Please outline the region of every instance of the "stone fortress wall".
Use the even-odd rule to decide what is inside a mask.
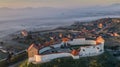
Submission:
[[[78,55],[74,55],[71,53],[64,52],[60,53],[56,53],[43,55],[34,55],[34,57],[30,58],[29,57],[29,62],[36,62],[41,63],[50,61],[57,58],[66,57],[70,57],[70,56],[74,58],[72,59],[79,59],[80,57],[93,56],[98,55],[104,52],[104,42],[102,42],[98,44],[97,45],[95,40],[87,40],[84,38],[80,38],[78,39],[74,39],[71,41],[66,42],[73,46],[77,45],[81,45],[84,47],[80,47],[80,50]],[[46,47],[41,49],[40,48],[39,53],[41,53],[52,49],[50,47]],[[62,43],[59,44],[51,45],[52,46],[55,48],[57,48],[61,46],[62,45],[64,44]],[[85,45],[90,45],[88,46],[83,46]]]

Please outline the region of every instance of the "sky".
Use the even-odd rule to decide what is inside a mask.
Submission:
[[[6,7],[13,8],[17,8],[32,7],[51,7],[64,8],[68,8],[79,7],[83,7],[96,6],[96,5],[99,6],[108,5],[113,4],[120,3],[120,0],[0,0],[0,7]]]

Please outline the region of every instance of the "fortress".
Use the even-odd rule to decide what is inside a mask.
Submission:
[[[62,42],[60,43],[47,46],[32,44],[28,49],[28,55],[29,59],[28,57],[28,62],[37,63],[41,63],[48,62],[52,60],[57,58],[68,57],[72,57],[74,59],[78,59],[82,57],[93,56],[102,54],[104,51],[104,39],[100,36],[98,37],[94,40],[87,40],[84,38],[79,38],[71,40],[69,40],[66,38],[62,39]]]

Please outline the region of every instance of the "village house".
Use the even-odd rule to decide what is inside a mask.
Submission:
[[[98,28],[101,28],[99,29],[103,28],[103,24],[101,23],[99,23],[98,26]]]
[[[26,30],[22,30],[21,32],[22,36],[26,37],[27,35],[28,37],[28,32]]]

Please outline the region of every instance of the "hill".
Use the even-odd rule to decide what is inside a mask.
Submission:
[[[50,62],[41,64],[31,64],[33,63],[27,64],[27,60],[21,63],[19,67],[120,67],[120,63],[119,65],[120,62],[107,52],[103,53],[103,54],[98,56],[88,57],[81,58],[77,60],[73,60],[71,57],[67,58],[62,58],[56,59]]]
[[[93,38],[100,35],[104,37],[105,41],[105,50],[109,49],[114,50],[119,50],[120,44],[120,26],[119,28],[120,24],[120,18],[101,18],[103,19],[94,20],[96,21],[84,22],[80,22],[78,21],[73,24],[70,26],[64,27],[60,27],[55,30],[66,30],[67,32],[71,30],[74,31],[78,31],[80,35],[80,37]],[[81,58],[77,60],[73,60],[71,57],[67,58],[59,58],[47,63],[39,64],[31,64],[33,63],[27,64],[27,60],[20,64],[20,67],[68,67],[66,66],[73,67],[120,67],[120,61],[117,61],[119,60],[115,58],[111,53],[112,52],[105,51],[105,53],[102,53],[104,54],[98,56],[88,57]],[[99,24],[102,24],[102,27],[99,27]]]

